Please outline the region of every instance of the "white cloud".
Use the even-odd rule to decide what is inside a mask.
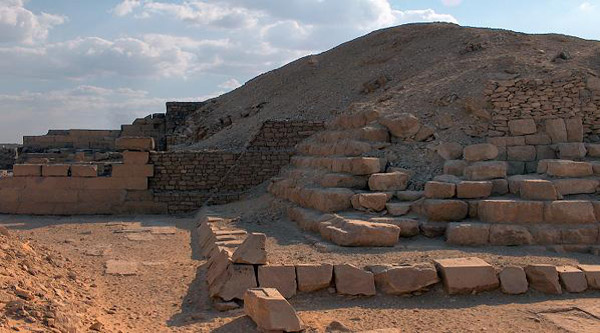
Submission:
[[[24,7],[24,1],[18,0],[0,0],[0,43],[19,43],[32,44],[37,41],[46,39],[50,30],[55,26],[60,25],[66,22],[67,17],[45,13],[37,15],[30,11]]]
[[[445,6],[449,6],[449,7],[453,6],[457,6],[461,4],[462,2],[462,0],[442,0],[442,2]]]
[[[232,78],[220,84],[218,87],[223,89],[232,90],[237,88],[241,86],[240,82],[237,80],[233,78]]]
[[[596,5],[595,5],[590,2],[586,1],[582,3],[581,3],[578,8],[582,11],[586,12],[590,12],[594,10],[596,7]]]
[[[124,16],[129,14],[133,12],[134,9],[140,7],[141,5],[141,1],[139,0],[123,0],[122,2],[117,5],[112,9],[112,13],[117,16]]]

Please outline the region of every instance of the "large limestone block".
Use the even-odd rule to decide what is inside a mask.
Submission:
[[[383,125],[388,128],[391,133],[395,136],[399,138],[409,138],[417,134],[421,128],[421,124],[418,118],[411,114],[407,113],[403,113],[399,114],[387,115],[378,121]]]
[[[562,224],[581,224],[596,223],[596,219],[593,205],[590,201],[578,200],[571,200],[565,201],[561,200],[546,203],[545,212],[545,223]]]
[[[593,169],[591,164],[587,162],[578,162],[566,160],[545,160],[545,162],[541,165],[545,164],[546,168],[545,172],[550,176],[557,177],[585,177],[593,175]]]
[[[522,226],[514,225],[493,225],[490,229],[490,234],[489,241],[491,245],[507,246],[528,245],[533,244],[533,237],[527,228]]]
[[[527,180],[536,180],[540,179],[538,175],[516,175],[508,177],[508,182],[509,192],[512,194],[519,194],[520,192],[520,188],[522,183]]]
[[[434,260],[434,261],[441,276],[446,290],[450,294],[467,294],[497,289],[499,285],[499,281],[494,268],[484,260],[474,257],[469,258],[444,259]]]
[[[463,146],[456,142],[448,142],[444,143],[440,143],[437,147],[437,153],[445,160],[457,160],[461,158],[463,153]]]
[[[378,212],[382,211],[386,208],[386,204],[389,198],[386,193],[361,193],[355,195],[353,199],[360,207]]]
[[[123,160],[125,165],[144,165],[149,163],[149,152],[129,151],[125,151],[121,154],[123,155]]]
[[[365,126],[370,123],[376,120],[380,117],[379,111],[375,110],[366,110],[368,111],[363,111],[352,114],[343,114],[338,116],[329,123],[327,125],[328,128],[335,128],[348,129],[359,128]]]
[[[258,267],[258,283],[261,288],[275,288],[287,299],[293,297],[296,293],[297,286],[296,279],[296,272],[294,266],[280,265],[262,265]]]
[[[500,273],[499,276],[501,287],[502,293],[514,295],[526,293],[528,289],[528,283],[525,271],[522,267],[514,266],[505,267]]]
[[[422,235],[428,238],[435,238],[440,237],[445,235],[448,223],[446,222],[438,222],[424,221],[419,223],[419,228]]]
[[[372,174],[369,178],[368,184],[371,191],[401,191],[406,190],[410,177],[408,174],[401,172],[392,172],[390,173],[380,173]]]
[[[446,241],[450,244],[464,246],[482,246],[488,244],[489,240],[490,225],[481,223],[449,223],[446,232]]]
[[[576,118],[565,119],[565,123],[567,132],[567,142],[582,142],[584,133],[583,126],[581,118],[578,117]]]
[[[257,325],[261,330],[268,331],[299,332],[303,329],[302,323],[295,310],[287,301],[276,289],[268,288],[262,288],[260,289],[250,289],[245,292],[244,297],[244,311]]]
[[[329,169],[335,172],[349,173],[353,175],[370,175],[376,173],[380,173],[385,165],[382,160],[378,158],[366,157],[349,157],[347,158],[335,158],[331,160],[331,166]],[[325,168],[328,168],[327,165],[324,165]]]
[[[367,185],[367,180],[365,177],[346,174],[334,173],[329,173],[322,176],[318,179],[319,183],[322,187],[344,188],[361,189],[365,189]]]
[[[333,265],[329,264],[302,264],[300,265],[296,265],[296,270],[298,290],[302,292],[312,292],[327,288],[331,285],[333,274]]]
[[[313,190],[308,198],[308,207],[313,208],[326,213],[346,210],[351,207],[351,199],[354,194],[353,190],[342,188],[327,188],[325,189],[313,189]]]
[[[389,215],[394,216],[403,216],[409,213],[412,205],[411,203],[404,202],[400,202],[398,203],[387,203],[386,205],[386,209]]]
[[[446,199],[453,198],[456,193],[456,184],[443,182],[434,181],[430,181],[425,184],[425,197],[432,199]]]
[[[252,265],[234,265],[232,264],[216,279],[213,285],[209,286],[209,290],[211,297],[219,297],[226,301],[230,301],[234,299],[243,299],[247,289],[256,288],[257,286],[256,276]]]
[[[338,216],[320,224],[320,234],[325,238],[340,246],[357,247],[385,247],[394,246],[398,241],[400,232],[400,228],[394,225],[382,223],[374,223],[366,221],[345,219]]]
[[[503,195],[508,193],[509,191],[508,181],[505,179],[493,179],[492,181],[491,179],[492,187],[492,194],[497,195]]]
[[[565,122],[563,119],[547,119],[544,124],[546,134],[551,138],[553,144],[567,142],[568,140],[567,130]]]
[[[571,159],[580,159],[586,157],[587,151],[584,144],[580,142],[581,143],[562,143],[558,144],[558,155],[560,159],[570,160]]]
[[[398,266],[389,268],[375,275],[376,286],[383,292],[387,294],[398,295],[407,294],[420,291],[430,286],[434,285],[440,281],[436,270],[434,266],[430,264],[416,264],[418,265]]]
[[[13,173],[14,177],[41,177],[42,175],[42,165],[36,164],[17,164],[13,165]]]
[[[596,244],[598,240],[598,234],[599,230],[596,224],[593,224],[585,226],[575,226],[561,229],[561,240],[563,244],[585,245],[588,244]]]
[[[242,244],[236,249],[232,257],[232,261],[235,263],[244,264],[266,264],[267,262],[266,240],[267,238],[265,234],[261,233],[250,233],[246,238]]]
[[[427,218],[432,221],[448,221],[453,222],[462,220],[466,218],[468,214],[468,205],[465,201],[457,200],[443,200],[429,199],[424,202],[423,206],[424,212]]]
[[[589,288],[598,290],[599,288],[600,290],[600,265],[580,265],[578,266],[585,274],[588,285]]]
[[[151,151],[155,149],[155,143],[153,138],[149,137],[121,137],[116,139],[115,144],[117,150],[143,151]]]
[[[498,156],[498,149],[495,145],[487,143],[483,143],[485,144],[480,144],[470,145],[464,148],[463,153],[464,159],[471,162],[493,160]]]
[[[505,199],[501,200],[480,200],[478,207],[478,216],[483,222],[492,223],[504,223],[508,224],[513,223],[542,223],[544,220],[544,203],[536,201],[521,201]]]
[[[588,286],[585,274],[584,272],[572,266],[559,266],[556,268],[559,274],[559,278],[562,288],[570,293],[580,293],[586,291]]]
[[[112,177],[119,178],[144,177],[154,177],[154,165],[148,165],[114,164],[112,170]]]
[[[443,173],[447,175],[452,175],[456,176],[461,177],[464,175],[464,171],[468,164],[466,161],[462,160],[448,160],[444,162],[443,171]]]
[[[398,226],[400,229],[400,237],[411,237],[419,235],[419,223],[417,220],[409,218],[382,217],[377,217],[369,220],[370,222],[377,223],[383,223]]]
[[[525,179],[520,183],[519,190],[521,198],[527,200],[556,200],[559,198],[557,190],[552,182],[546,180],[534,179]]]
[[[547,245],[560,244],[562,239],[561,230],[557,228],[552,226],[543,225],[534,226],[530,227],[530,231],[533,237],[535,244],[543,245]]]
[[[551,294],[562,294],[562,289],[559,282],[559,276],[556,267],[551,265],[540,264],[538,265],[529,265],[525,267],[525,271],[530,285],[532,288],[541,292]]]
[[[527,162],[536,160],[537,152],[536,147],[531,145],[526,145],[524,146],[515,146],[507,147],[507,159],[510,161],[516,161]]]
[[[486,198],[492,195],[493,185],[491,181],[462,181],[457,184],[457,198],[464,199],[477,199]]]
[[[551,139],[547,134],[543,133],[537,133],[539,134],[527,135],[525,137],[525,143],[528,145],[549,145],[552,143]]]
[[[348,264],[334,265],[334,272],[336,289],[339,294],[350,295],[374,296],[376,294],[374,276],[372,272],[368,272]]]
[[[47,165],[43,165],[42,168],[42,176],[45,177],[66,177],[69,175],[70,165],[66,164],[49,164]]]
[[[552,180],[553,185],[557,190],[559,194],[565,196],[565,195],[586,194],[591,194],[596,193],[600,184],[600,180],[596,179],[576,178],[566,178],[564,179],[556,179]]]
[[[397,193],[396,191],[396,196],[400,201],[411,202],[416,201],[424,197],[424,192],[422,191],[398,191]]]
[[[587,143],[586,146],[586,148],[588,156],[593,157],[600,157],[600,144],[596,143],[596,144],[591,143]]]
[[[476,181],[483,180],[489,180],[499,178],[506,178],[507,174],[508,166],[506,162],[502,161],[490,161],[486,162],[476,162],[464,169],[464,175],[467,179]]]
[[[537,132],[535,121],[532,119],[520,119],[516,120],[512,120],[508,121],[509,130],[512,136],[519,136],[524,135],[533,134]]]
[[[75,165],[71,165],[71,177],[97,177],[98,175],[98,169],[96,165],[86,165],[80,164],[82,165],[73,164]]]

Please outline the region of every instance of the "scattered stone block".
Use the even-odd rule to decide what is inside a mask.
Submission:
[[[550,200],[550,201],[559,199],[558,193],[552,182],[546,180],[534,179],[525,179],[520,182],[519,190],[521,198],[527,200]]]
[[[71,177],[97,177],[98,175],[98,170],[96,165],[83,165],[73,164],[75,165],[71,165]]]
[[[361,207],[378,212],[383,211],[386,207],[387,202],[389,197],[386,193],[361,193],[355,195],[355,199]]]
[[[402,191],[406,189],[410,178],[408,174],[401,172],[393,172],[391,173],[377,173],[370,176],[368,183],[369,187],[371,191]]]
[[[462,220],[466,218],[468,214],[468,205],[465,201],[459,200],[443,200],[429,199],[424,202],[423,206],[424,212],[427,218],[432,221],[446,221],[453,222]]]
[[[498,149],[495,145],[487,143],[482,144],[477,144],[468,146],[464,148],[463,153],[464,159],[471,162],[493,160],[498,156]]]
[[[267,239],[266,235],[261,233],[250,233],[239,247],[235,251],[232,257],[232,262],[240,264],[248,264],[263,265],[267,263],[266,239]]]
[[[293,297],[296,293],[297,286],[296,279],[296,272],[294,266],[272,265],[262,265],[258,267],[258,283],[261,288],[275,288],[287,299]]]
[[[598,290],[599,288],[600,290],[600,265],[580,265],[578,266],[585,274],[588,285],[589,288]]]
[[[505,199],[503,200],[480,200],[478,207],[478,216],[483,222],[492,223],[503,223],[507,224],[516,223],[542,223],[544,220],[544,202],[532,201],[521,201]]]
[[[296,271],[298,290],[302,292],[312,292],[327,288],[331,285],[333,274],[333,265],[329,264],[314,265],[306,264],[304,265],[296,265]]]
[[[219,297],[225,301],[230,301],[236,299],[244,299],[244,295],[247,289],[257,288],[257,281],[253,265],[246,265],[230,264],[224,272],[216,278],[214,284],[209,285],[209,292],[211,297]]]
[[[464,173],[465,168],[469,165],[468,164],[467,162],[463,160],[448,160],[444,162],[443,171],[444,174],[458,176],[458,177],[462,177]]]
[[[445,160],[457,160],[461,158],[463,153],[463,147],[461,144],[454,142],[448,142],[446,143],[440,143],[437,147],[437,153]]]
[[[468,294],[492,290],[498,288],[500,283],[496,274],[494,267],[483,260],[478,258],[471,257],[469,258],[443,259],[435,260],[434,261],[443,281],[446,291],[450,294]]]
[[[550,176],[557,177],[585,177],[593,175],[593,169],[591,164],[586,162],[579,162],[564,160],[545,160],[544,163],[540,162],[541,166],[538,166],[538,174],[540,170],[546,170],[540,173],[546,173]]]
[[[64,164],[50,164],[46,165],[42,165],[42,176],[45,177],[68,177],[69,175],[70,165]]]
[[[457,197],[463,199],[475,199],[486,198],[492,195],[493,185],[491,181],[462,181],[457,184]]]
[[[545,223],[564,224],[584,224],[595,223],[597,222],[594,211],[594,207],[590,201],[578,200],[560,200],[546,203],[545,210]]]
[[[544,293],[551,294],[562,294],[562,289],[559,282],[559,276],[556,267],[551,265],[540,264],[538,265],[529,265],[525,267],[525,270],[530,286],[534,289]]]
[[[398,266],[383,270],[383,272],[375,275],[376,286],[383,292],[387,294],[397,295],[408,294],[419,291],[436,284],[440,281],[434,266],[430,264],[417,264],[419,265]]]
[[[570,293],[580,293],[585,291],[588,286],[585,274],[584,272],[572,266],[559,266],[556,268],[559,274],[559,278],[562,288]]]
[[[534,161],[536,160],[537,152],[535,146],[529,145],[523,146],[515,146],[507,147],[507,159],[511,161],[519,161],[523,162]]]
[[[339,294],[350,295],[374,296],[376,294],[374,276],[372,272],[368,272],[348,264],[334,265],[334,272],[336,289]]]
[[[490,161],[486,162],[477,162],[465,168],[464,174],[467,179],[476,181],[481,180],[489,180],[499,178],[506,178],[507,174],[508,166],[507,162],[501,161]]]
[[[512,120],[508,121],[508,125],[511,135],[515,136],[519,136],[524,135],[533,134],[537,132],[535,121],[532,119],[520,119],[516,120]]]
[[[565,119],[565,123],[567,132],[567,142],[583,142],[583,137],[584,133],[583,126],[581,118],[578,117],[576,118]]]
[[[407,113],[403,113],[399,114],[396,114],[384,116],[379,122],[389,130],[395,137],[402,138],[409,138],[417,134],[421,128],[421,124],[418,118],[411,114]]]
[[[149,163],[149,152],[128,151],[124,151],[122,154],[123,156],[123,160],[125,165],[145,165]]]
[[[482,246],[488,244],[490,229],[490,225],[481,223],[449,223],[446,232],[446,242],[453,245],[468,246]]]
[[[420,223],[419,228],[424,237],[430,238],[434,238],[441,237],[445,235],[448,223],[446,222],[437,222],[425,221]]]
[[[566,125],[564,120],[560,118],[556,119],[547,119],[544,124],[546,134],[551,138],[553,144],[568,142],[568,138]]]
[[[452,183],[439,182],[435,181],[430,181],[425,184],[425,197],[432,199],[446,199],[454,197],[456,193],[456,185]]]
[[[584,143],[559,143],[558,146],[558,155],[560,159],[570,160],[573,159],[581,159],[585,157],[587,153]]]
[[[277,290],[272,288],[263,288],[259,289],[250,289],[245,292],[244,297],[244,311],[257,325],[261,330],[268,331],[297,332],[303,329],[302,323],[295,310]]]
[[[115,146],[117,150],[142,151],[151,151],[155,149],[155,143],[153,138],[149,137],[121,137],[116,139]]]
[[[506,267],[500,272],[499,276],[501,287],[502,293],[513,295],[526,293],[528,289],[528,283],[525,271],[522,267],[510,266],[511,267]]]
[[[13,165],[13,176],[16,177],[41,177],[42,175],[42,165],[36,164],[17,164]]]
[[[527,228],[522,226],[514,225],[500,225],[496,224],[491,226],[489,236],[490,234],[489,241],[491,245],[506,246],[529,245],[533,243],[533,237]]]

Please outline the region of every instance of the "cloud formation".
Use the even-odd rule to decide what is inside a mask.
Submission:
[[[0,0],[0,43],[19,43],[32,44],[37,41],[44,40],[47,38],[50,29],[58,25],[64,24],[67,19],[65,16],[56,15],[45,13],[35,14],[24,7],[24,1],[20,0]]]

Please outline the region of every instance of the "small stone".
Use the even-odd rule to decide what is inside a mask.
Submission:
[[[574,267],[570,266],[559,266],[555,269],[557,269],[561,285],[567,292],[574,293],[578,293],[582,292],[586,290],[588,286],[585,274],[584,272]]]
[[[294,332],[301,331],[303,327],[302,323],[295,310],[287,301],[276,289],[268,288],[261,288],[259,289],[251,289],[247,290],[244,296],[244,311],[257,325],[261,330],[270,331],[275,331]]]
[[[510,267],[506,267],[500,272],[499,276],[501,287],[502,292],[506,294],[522,294],[527,292],[528,288],[528,283],[525,271],[522,267],[512,266]]]

